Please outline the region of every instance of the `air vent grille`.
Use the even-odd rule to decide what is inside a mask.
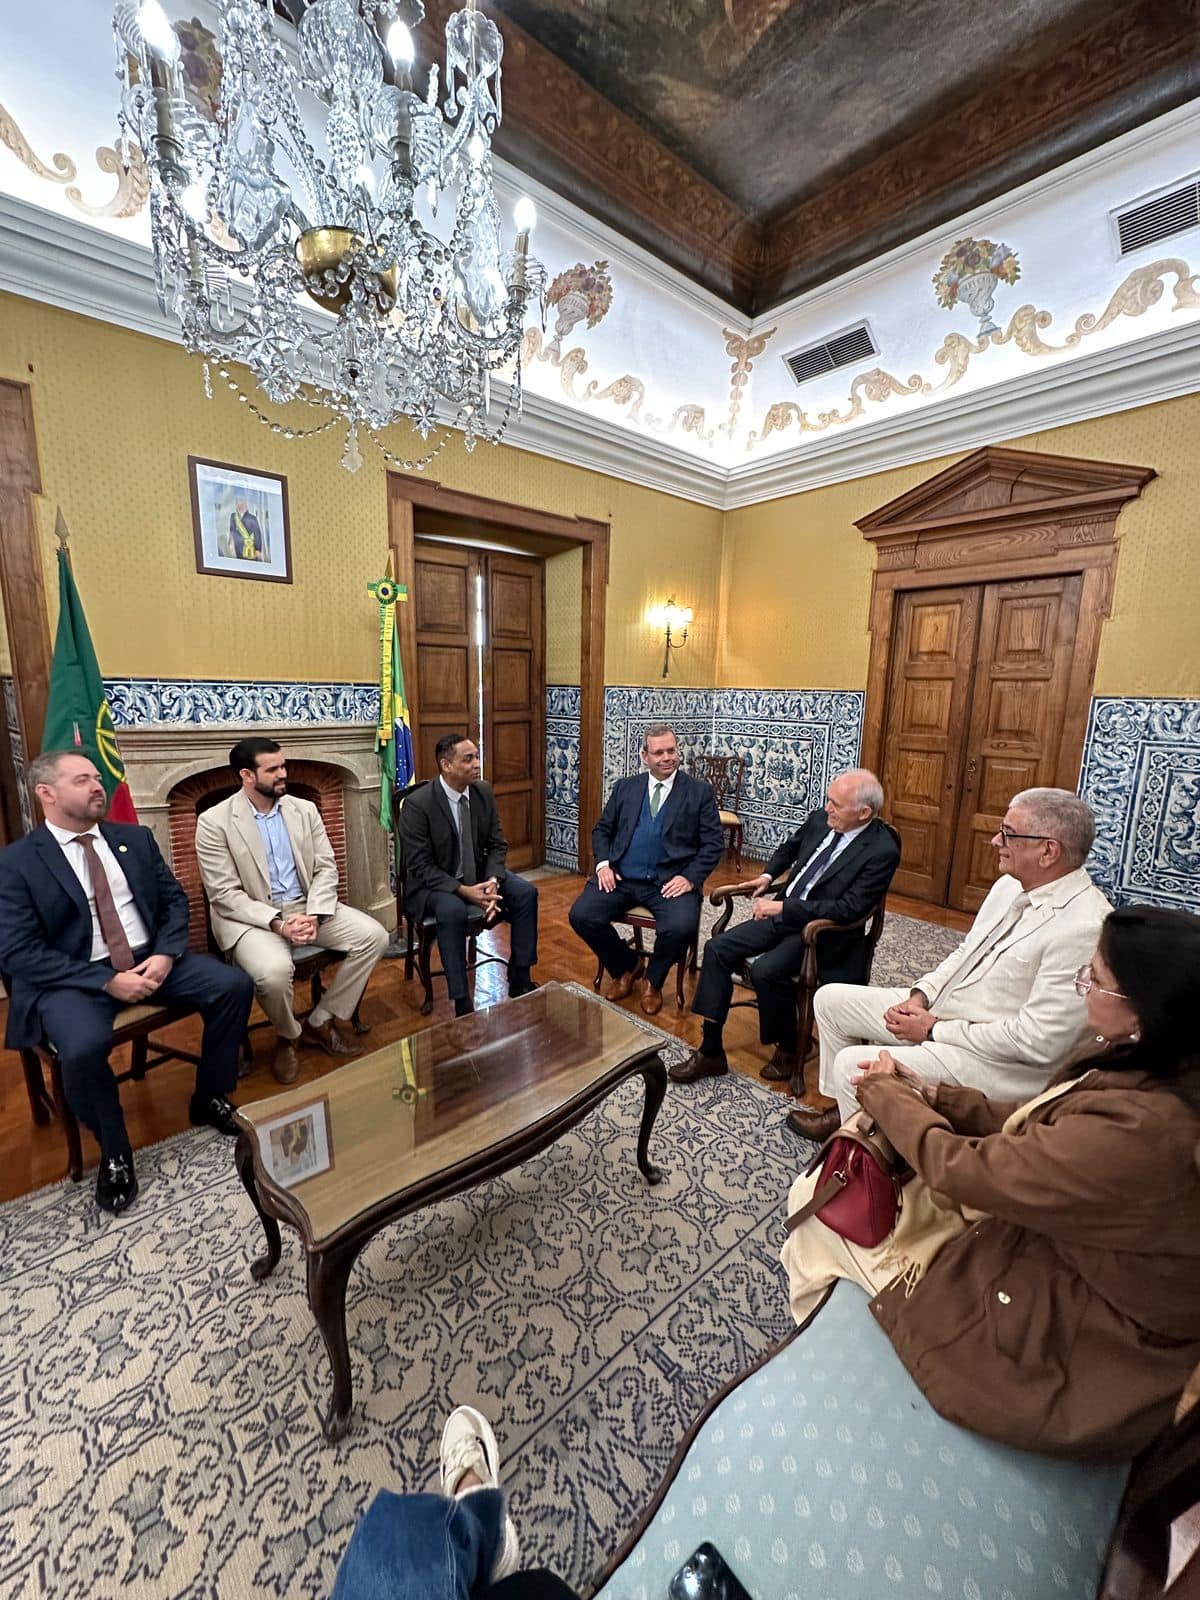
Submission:
[[[1117,214],[1116,221],[1121,256],[1127,254],[1200,224],[1200,178],[1192,178],[1187,182],[1153,198],[1139,203]]]
[[[858,362],[878,353],[877,348],[868,325],[864,322],[836,334],[826,339],[788,354],[783,359],[797,385],[817,376]]]

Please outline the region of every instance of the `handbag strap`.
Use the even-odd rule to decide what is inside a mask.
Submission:
[[[803,1207],[786,1218],[785,1227],[788,1233],[792,1232],[811,1216],[820,1211],[828,1202],[845,1189],[847,1180],[843,1173],[835,1172],[829,1181],[818,1187]]]

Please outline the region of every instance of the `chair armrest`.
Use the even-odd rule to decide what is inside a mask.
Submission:
[[[874,908],[861,918],[849,923],[838,923],[830,919],[815,919],[806,924],[802,932],[803,941],[807,945],[813,945],[822,934],[831,931],[847,932],[864,927],[874,913]]]
[[[732,917],[734,900],[738,898],[747,898],[754,894],[757,884],[757,879],[717,886],[710,892],[709,901],[711,905],[725,907],[713,925],[710,937],[717,937],[726,930]],[[773,880],[771,887],[781,887],[786,879]]]

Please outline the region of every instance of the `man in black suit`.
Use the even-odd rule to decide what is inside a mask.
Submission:
[[[436,918],[438,946],[456,1016],[474,1011],[468,985],[466,933],[470,907],[483,913],[487,927],[502,919],[510,923],[509,995],[514,998],[538,988],[530,973],[537,959],[537,889],[505,868],[507,850],[491,786],[481,780],[478,747],[465,735],[452,733],[439,740],[434,750],[440,776],[407,796],[399,811],[399,829],[405,864],[405,909],[418,920],[432,910]]]
[[[697,928],[703,884],[724,853],[724,837],[712,786],[679,770],[679,755],[675,732],[666,724],[648,727],[640,749],[646,772],[617,781],[591,837],[596,870],[571,908],[569,918],[572,928],[593,950],[613,980],[606,994],[613,1000],[625,1000],[642,974],[641,964],[611,922],[637,904],[645,906],[655,917],[655,946],[646,966],[642,1011],[651,1016],[662,1010],[662,984]]]
[[[757,998],[761,1042],[776,1045],[774,1056],[760,1071],[770,1081],[790,1080],[796,1068],[796,1006],[794,982],[804,963],[803,928],[818,918],[851,923],[868,914],[887,888],[899,862],[899,848],[890,830],[878,818],[884,797],[877,777],[864,769],[850,769],[830,782],[823,810],[814,811],[771,857],[754,886],[752,917],[708,942],[691,1010],[704,1019],[700,1049],[669,1071],[675,1082],[691,1082],[729,1070],[721,1035],[733,995],[733,973],[747,957],[755,957],[750,972]],[[861,929],[843,934],[828,933],[819,941],[819,981],[862,982],[866,981],[866,942]],[[772,881],[787,872],[790,880],[780,894],[767,896]]]
[[[103,822],[108,802],[98,771],[88,757],[75,752],[47,752],[31,762],[29,774],[46,822],[0,852],[0,968],[10,993],[6,1043],[10,1049],[30,1048],[46,1037],[59,1053],[65,1094],[78,1120],[93,1133],[101,1149],[96,1199],[101,1207],[116,1214],[130,1204],[139,1192],[117,1086],[108,1062],[114,1016],[124,1007],[149,1002],[199,1009],[204,1021],[203,1042],[189,1114],[193,1125],[208,1124],[231,1136],[238,1131],[227,1095],[236,1082],[238,1055],[254,991],[249,975],[187,950],[188,902],[147,827]]]

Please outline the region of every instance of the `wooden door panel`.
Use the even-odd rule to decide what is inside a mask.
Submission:
[[[525,642],[532,638],[537,622],[536,594],[540,587],[540,572],[521,573],[500,569],[493,573],[491,590],[492,612],[494,618],[492,637],[497,640],[514,639]]]
[[[416,627],[421,633],[436,632],[460,635],[469,632],[470,609],[469,576],[467,567],[444,559],[430,560],[420,557],[416,563],[418,580],[415,594]]]
[[[496,790],[496,801],[502,829],[508,846],[507,866],[516,870],[530,866],[535,852],[540,857],[542,851],[536,838],[531,815],[532,805],[529,788],[507,791]]]
[[[426,718],[458,717],[460,722],[470,714],[469,690],[471,675],[471,652],[466,645],[433,645],[418,643],[418,687],[421,707]]]
[[[542,560],[489,553],[482,558],[486,592],[487,639],[485,650],[485,771],[496,792],[497,803],[509,848],[508,864],[517,870],[539,864],[544,855],[544,568]]]
[[[954,821],[955,845],[948,904],[968,912],[978,908],[995,878],[996,856],[990,843],[1015,792],[1053,783],[1058,764],[1058,749],[1065,712],[1082,581],[1079,574],[988,584],[983,592],[978,658],[970,722],[966,734],[964,779]]]
[[[900,892],[940,903],[945,892],[952,855],[952,838],[946,821],[957,809],[960,781],[960,755],[979,614],[980,590],[975,586],[905,593],[899,604],[893,644],[885,738],[883,780],[886,813],[902,837],[902,858],[893,886]]]
[[[493,734],[490,768],[493,782],[500,783],[516,780],[528,780],[532,771],[532,752],[530,746],[530,730],[527,723],[498,723]]]
[[[532,688],[530,677],[532,666],[532,650],[504,649],[494,646],[491,653],[492,677],[491,707],[494,713],[507,712],[529,713]]]

